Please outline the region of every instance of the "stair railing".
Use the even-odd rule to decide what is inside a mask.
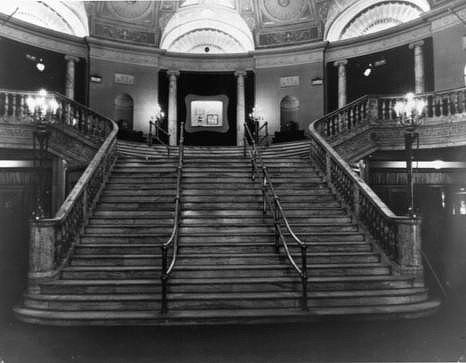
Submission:
[[[175,202],[174,222],[171,235],[168,241],[161,246],[162,253],[161,274],[161,314],[166,314],[168,311],[167,290],[168,286],[168,280],[171,273],[172,272],[176,262],[178,251],[179,234],[181,215],[182,180],[184,157],[184,123],[181,123],[180,131],[179,154],[177,170],[177,178]],[[170,248],[172,248],[172,254],[170,262],[168,254]]]
[[[417,275],[423,272],[420,253],[420,218],[412,218],[395,215],[375,193],[352,169],[349,165],[332,147],[329,142],[345,137],[349,129],[363,125],[369,124],[368,97],[365,96],[326,116],[313,122],[309,127],[311,139],[311,157],[321,169],[327,180],[337,191],[358,220],[364,224],[372,235],[380,244],[388,257],[399,264],[401,271]]]
[[[261,126],[257,125],[256,132],[256,136],[255,140],[257,144],[257,145],[262,146],[263,144],[268,147],[269,139],[268,122],[264,122]],[[264,130],[263,132],[263,136],[261,136],[261,131]]]
[[[170,157],[170,148],[169,143],[165,142],[161,137],[161,134],[165,135],[169,140],[170,136],[170,133],[169,133],[161,127],[161,121],[159,120],[150,120],[149,123],[149,131],[147,141],[149,147],[151,147],[153,143],[153,139],[155,139],[159,144],[164,145],[166,146],[167,150],[167,156]]]
[[[0,120],[7,122],[13,122],[23,124],[31,124],[37,116],[38,109],[31,115],[28,110],[27,103],[28,97],[45,97],[46,102],[54,101],[58,107],[55,115],[48,114],[43,122],[56,128],[73,129],[80,135],[87,138],[100,147],[85,170],[53,218],[35,218],[31,223],[31,231],[29,265],[29,279],[48,279],[56,277],[66,263],[86,224],[112,169],[117,157],[116,138],[118,127],[115,122],[70,99],[58,93],[52,93],[42,96],[37,92],[32,92],[0,90]]]
[[[251,160],[251,179],[255,181],[257,169],[261,169],[262,173],[262,181],[261,179],[262,191],[263,213],[267,214],[267,205],[272,215],[274,227],[274,240],[277,253],[280,251],[281,244],[290,263],[301,279],[302,287],[301,305],[304,310],[308,310],[308,303],[307,298],[308,294],[307,257],[307,245],[300,240],[293,231],[287,219],[279,198],[274,188],[270,175],[257,147],[252,134],[247,124],[245,124],[244,145],[249,146],[248,154]],[[291,238],[299,246],[301,253],[301,265],[299,266],[290,252],[289,247],[282,229],[282,225]]]

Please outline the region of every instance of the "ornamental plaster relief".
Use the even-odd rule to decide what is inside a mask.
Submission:
[[[216,58],[207,59],[205,58],[185,58],[169,56],[161,56],[160,57],[159,68],[195,71],[234,71],[240,69],[253,69],[253,61],[252,57],[242,58],[228,58],[230,59]]]
[[[102,48],[98,48],[92,47],[90,50],[90,57],[93,59],[103,60],[113,62],[130,64],[132,65],[145,66],[157,68],[159,63],[159,54],[152,54],[131,52],[130,50],[112,49],[108,47]]]
[[[430,26],[426,24],[421,27],[401,33],[392,33],[385,36],[382,39],[378,38],[367,40],[361,40],[362,44],[358,44],[357,41],[353,41],[348,44],[342,45],[340,46],[336,44],[334,48],[330,48],[327,53],[327,61],[331,62],[336,60],[350,58],[382,51],[411,43],[417,40],[421,40],[431,35]]]
[[[456,15],[449,13],[437,19],[433,19],[431,23],[432,32],[437,32],[442,30],[462,23],[460,21]],[[460,10],[459,9],[455,10],[459,17],[463,19],[466,19],[466,8]]]
[[[311,52],[307,53],[293,54],[278,54],[258,55],[254,56],[255,64],[255,68],[259,69],[262,68],[267,68],[298,65],[322,62],[323,60],[323,51],[321,50]]]

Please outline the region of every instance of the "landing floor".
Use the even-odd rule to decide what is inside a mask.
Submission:
[[[132,328],[119,327],[115,328],[67,328],[34,326],[16,322],[12,316],[3,316],[0,327],[0,362],[10,363],[99,362],[125,363],[132,362],[203,362],[271,362],[380,361],[466,361],[466,307],[452,301],[434,316],[418,320],[360,322],[345,323],[341,322],[283,325],[228,326],[146,328],[142,327]]]

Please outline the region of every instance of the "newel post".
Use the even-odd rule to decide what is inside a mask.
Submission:
[[[31,233],[29,253],[29,278],[43,278],[52,276],[55,266],[55,254],[56,236],[54,226],[52,223],[37,222],[33,221],[31,224]]]
[[[401,272],[417,276],[421,276],[423,271],[421,249],[422,245],[421,236],[421,229],[422,219],[418,217],[414,218],[401,218],[397,220],[397,240],[398,262],[401,268]]]
[[[367,101],[367,114],[368,120],[370,124],[375,123],[380,119],[383,119],[383,117],[379,116],[379,111],[378,98],[375,96],[369,96],[368,100]]]

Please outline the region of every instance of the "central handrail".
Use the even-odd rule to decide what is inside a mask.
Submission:
[[[180,128],[179,159],[178,157],[177,175],[174,222],[172,232],[170,237],[166,243],[162,244],[161,248],[162,250],[161,285],[161,314],[165,314],[168,312],[167,291],[167,286],[169,277],[175,265],[178,251],[179,231],[181,208],[181,190],[184,155],[184,123],[181,123]],[[173,246],[173,252],[170,263],[168,263],[168,250]]]
[[[251,179],[255,181],[256,175],[258,163],[262,171],[262,185],[263,213],[266,214],[268,205],[273,217],[273,221],[275,230],[275,247],[278,253],[281,244],[289,261],[301,279],[302,285],[302,298],[301,302],[303,310],[308,310],[307,293],[307,245],[298,238],[292,229],[287,219],[279,198],[275,190],[267,168],[257,148],[251,132],[247,124],[245,122],[245,131],[244,140],[245,150],[250,144],[249,156],[251,160]],[[297,263],[291,254],[289,247],[282,230],[281,223],[283,223],[286,230],[301,250],[301,268]],[[246,151],[243,156],[246,157]],[[250,143],[247,142],[249,138]],[[271,197],[267,194],[270,193]]]
[[[152,146],[153,139],[154,137],[157,141],[157,142],[167,147],[167,156],[170,157],[170,150],[169,143],[166,142],[162,140],[160,136],[160,132],[169,138],[170,138],[170,133],[162,128],[160,125],[160,120],[156,120],[154,121],[150,120],[149,123],[149,132],[148,136],[147,141],[149,147]],[[152,129],[154,129],[154,135],[152,135]]]

